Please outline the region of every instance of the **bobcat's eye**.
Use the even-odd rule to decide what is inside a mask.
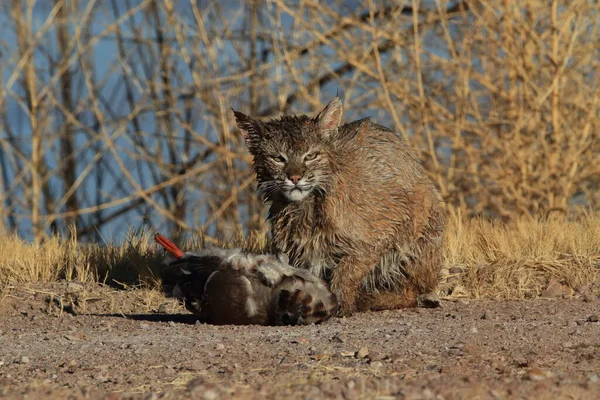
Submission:
[[[316,159],[319,154],[318,152],[312,152],[314,153],[310,153],[306,155],[305,154],[304,160],[307,161],[311,161]]]
[[[287,162],[287,158],[284,155],[280,154],[279,155],[275,155],[271,157],[274,162],[282,164],[286,162]]]

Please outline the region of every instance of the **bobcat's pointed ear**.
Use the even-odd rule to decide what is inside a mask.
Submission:
[[[340,98],[336,96],[333,100],[331,100],[327,106],[315,117],[315,121],[321,130],[325,135],[329,135],[332,131],[338,128],[341,122],[342,118],[343,110],[343,106]]]
[[[252,118],[238,111],[232,109],[233,112],[236,119],[236,123],[238,128],[241,132],[247,144],[254,139],[257,139],[260,135],[260,128],[258,123]]]

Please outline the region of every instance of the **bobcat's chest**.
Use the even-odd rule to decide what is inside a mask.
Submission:
[[[293,266],[306,269],[323,278],[327,278],[328,272],[336,266],[339,260],[341,251],[340,242],[327,222],[325,213],[316,206],[306,207],[292,205],[268,216],[272,224],[272,234],[275,245],[281,251],[288,255]]]

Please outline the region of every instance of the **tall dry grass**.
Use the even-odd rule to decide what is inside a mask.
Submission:
[[[264,206],[255,196],[249,156],[231,118],[231,106],[262,118],[287,113],[315,112],[339,90],[346,105],[346,120],[370,116],[410,139],[447,202],[467,216],[482,215],[507,221],[556,209],[569,213],[583,206],[597,209],[600,202],[599,78],[600,62],[600,3],[583,0],[374,1],[336,1],[298,0],[177,2],[170,0],[119,1],[115,0],[77,0],[27,1],[13,0],[0,3],[0,74],[0,228],[39,241],[55,232],[67,237],[73,224],[82,241],[101,241],[104,234],[125,232],[129,226],[156,228],[171,234],[205,232],[207,241],[214,236],[236,236],[253,231],[265,232]]]
[[[445,255],[446,273],[456,271],[453,279],[443,285],[451,294],[477,298],[514,299],[535,298],[554,280],[571,289],[577,289],[600,282],[600,214],[582,214],[576,218],[569,218],[564,215],[555,213],[542,217],[522,216],[509,223],[479,218],[466,219],[456,211],[451,218],[445,246]]]
[[[535,298],[553,279],[572,289],[600,282],[600,214],[582,214],[577,219],[554,213],[544,218],[522,217],[508,223],[480,218],[468,219],[458,211],[452,211],[450,215],[444,251],[445,259],[440,290],[442,295],[453,297],[512,299]],[[135,287],[158,288],[164,267],[160,264],[163,254],[147,231],[129,233],[123,246],[107,245],[82,245],[71,239],[52,238],[40,244],[32,244],[12,235],[0,242],[0,287],[31,282],[52,282],[59,279],[76,280],[91,283],[98,282],[118,287]],[[236,243],[228,242],[220,245],[239,245],[258,252],[267,247],[267,239],[263,236]],[[202,245],[201,237],[179,243],[183,249],[193,249]]]

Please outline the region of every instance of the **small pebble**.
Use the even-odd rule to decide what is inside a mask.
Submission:
[[[346,339],[344,335],[339,333],[337,333],[331,338],[331,342],[338,343],[345,343],[346,341]]]
[[[216,346],[216,350],[221,351],[225,349],[225,345],[221,343],[218,343]]]
[[[539,295],[543,298],[553,298],[562,297],[568,290],[568,288],[560,283],[560,282],[553,278],[552,278],[548,284],[547,288],[543,290]]]
[[[581,284],[583,285],[577,285],[574,289],[576,293],[584,294],[589,292],[590,286],[585,284]]]
[[[517,367],[522,368],[529,366],[529,361],[524,357],[519,357],[514,360],[514,363]]]
[[[193,379],[187,383],[186,387],[188,391],[195,391],[196,389],[204,387],[205,382],[205,378],[199,377],[194,379]]]
[[[19,363],[22,364],[26,364],[30,362],[30,361],[29,357],[25,356],[21,356],[19,360]]]
[[[545,372],[538,368],[531,368],[533,369],[529,370],[526,376],[528,380],[535,381],[539,381],[543,380],[547,377]]]
[[[205,364],[201,361],[199,360],[195,360],[191,362],[188,368],[189,370],[194,371],[200,371],[205,369]]]
[[[170,303],[166,302],[161,304],[160,305],[158,308],[158,313],[165,314],[167,314],[169,309],[169,304]]]
[[[381,369],[383,367],[383,363],[380,361],[373,361],[375,362],[371,362],[370,365],[372,369],[377,370]]]
[[[598,322],[599,320],[599,319],[598,315],[595,314],[590,316],[587,318],[588,323],[589,322]]]
[[[386,356],[377,352],[370,352],[368,356],[368,358],[371,362],[376,361],[380,361],[386,359]]]
[[[423,398],[426,399],[434,399],[435,397],[433,392],[429,388],[425,388],[422,393]]]
[[[355,357],[358,359],[362,359],[369,355],[369,351],[368,348],[364,347],[362,347],[355,353]]]
[[[587,292],[583,295],[583,299],[585,303],[586,302],[591,303],[596,301],[597,297],[593,293]]]

